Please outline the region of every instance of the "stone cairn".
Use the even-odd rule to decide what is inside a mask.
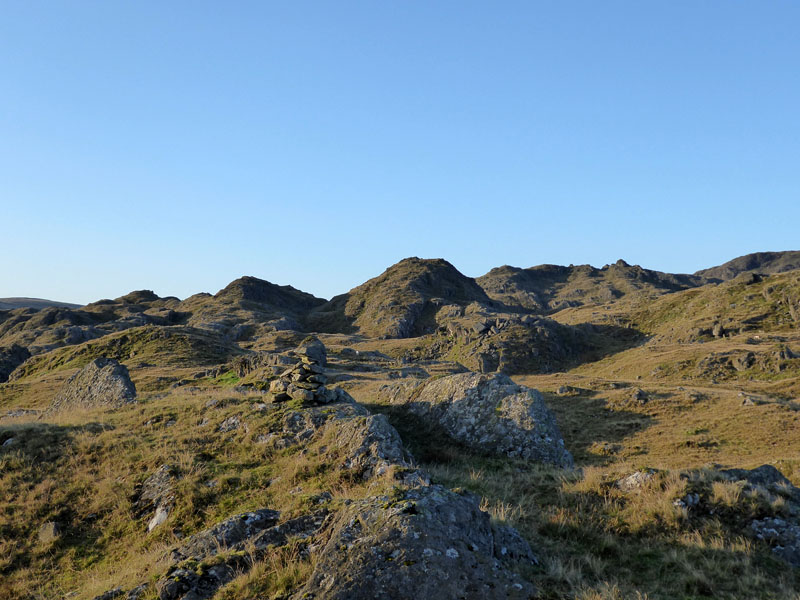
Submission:
[[[273,402],[281,402],[289,400],[294,400],[306,403],[326,404],[338,400],[340,395],[338,389],[330,389],[325,386],[327,379],[324,368],[327,364],[327,352],[323,343],[317,338],[312,336],[304,340],[294,352],[299,359],[297,363],[281,373],[278,378],[270,383],[269,391],[273,394]]]

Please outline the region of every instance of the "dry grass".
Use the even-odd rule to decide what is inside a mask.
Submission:
[[[76,600],[88,599],[119,585],[128,589],[165,571],[164,552],[177,543],[178,537],[192,534],[234,514],[265,507],[279,510],[285,519],[309,512],[308,497],[323,491],[333,492],[334,504],[381,491],[381,481],[371,487],[345,477],[333,465],[330,440],[318,440],[302,449],[273,450],[256,439],[277,425],[285,408],[259,406],[264,397],[259,393],[210,386],[204,389],[178,388],[170,392],[141,395],[140,402],[117,410],[79,410],[50,415],[45,423],[32,416],[4,420],[0,426],[0,439],[16,438],[12,445],[0,448],[0,575],[4,580],[0,598],[51,598],[75,593]],[[175,505],[165,523],[148,535],[147,517],[137,521],[132,515],[134,488],[162,464],[172,464],[178,473]],[[307,559],[280,552],[272,554],[247,576],[230,598],[246,597],[251,587],[277,596],[304,579],[310,568]],[[64,534],[47,547],[37,542],[37,528],[51,519],[63,524]],[[234,431],[220,432],[220,424],[231,416],[239,416],[242,426]]]

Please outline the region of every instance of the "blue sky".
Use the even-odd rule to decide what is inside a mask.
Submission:
[[[83,303],[143,288],[181,297],[201,291],[214,292],[245,273],[328,297],[350,289],[406,256],[445,257],[467,275],[478,276],[498,265],[609,263],[619,258],[663,271],[689,272],[758,250],[799,249],[800,107],[800,4],[794,2],[694,1],[646,2],[210,2],[0,1],[0,297],[26,295]]]

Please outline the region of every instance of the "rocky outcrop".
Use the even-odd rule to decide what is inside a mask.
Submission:
[[[325,445],[325,460],[346,473],[350,479],[357,482],[370,480],[389,474],[396,481],[411,484],[427,483],[428,479],[425,474],[415,469],[412,458],[403,445],[400,436],[384,415],[374,415],[344,392],[340,390],[345,399],[325,406],[312,406],[298,410],[288,411],[274,430],[256,436],[258,442],[282,449],[328,439],[336,441]]]
[[[286,521],[279,525],[280,512],[268,509],[255,511],[234,516],[207,530],[194,535],[179,547],[173,550],[170,556],[173,565],[156,584],[159,600],[201,600],[212,597],[218,589],[239,575],[249,570],[272,549],[286,545],[291,540],[302,540],[311,537],[322,525],[327,514],[325,510]]]
[[[566,467],[573,466],[572,457],[566,449],[554,416],[546,406],[540,393],[536,390],[515,384],[510,378],[502,374],[486,375],[469,373],[448,376],[421,383],[415,386],[404,385],[384,386],[381,391],[394,404],[400,404],[419,417],[438,424],[451,437],[479,450]]]
[[[528,599],[534,594],[534,587],[513,570],[537,562],[530,548],[513,530],[493,525],[487,513],[481,511],[475,498],[454,493],[438,486],[411,489],[396,497],[378,497],[355,502],[336,516],[327,529],[328,540],[315,559],[315,569],[309,581],[293,598],[297,600],[309,598],[332,600],[355,600],[379,598],[434,598],[445,600],[468,598],[495,599]]]
[[[129,375],[127,367],[113,359],[105,358],[98,358],[93,360],[77,373],[70,377],[54,399],[48,412],[53,412],[69,408],[89,408],[105,406],[118,408],[128,403],[134,402],[136,398],[136,389]]]
[[[435,316],[439,334],[430,346],[431,357],[450,357],[472,370],[483,373],[496,372],[514,373],[551,372],[575,361],[581,353],[590,348],[587,336],[581,329],[561,324],[551,319],[535,315],[500,312],[485,304],[473,303],[465,307],[449,304],[441,307]]]
[[[607,303],[629,294],[659,295],[703,285],[709,281],[698,275],[672,274],[646,269],[620,260],[613,264],[598,268],[588,265],[563,266],[546,264],[525,269],[509,266],[495,268],[476,280],[491,298],[501,303],[511,310],[538,313],[550,313],[569,307]]]
[[[783,474],[774,466],[765,464],[753,469],[732,469],[722,470],[720,474],[733,481],[744,481],[753,486],[761,487],[771,491],[784,493],[788,491],[799,492]],[[800,500],[800,496],[796,499]]]
[[[390,267],[382,274],[317,308],[309,314],[308,323],[311,330],[329,332],[358,332],[372,337],[387,338],[408,338],[434,332],[436,328],[434,316],[439,307],[449,304],[464,306],[472,302],[492,303],[473,279],[462,274],[450,263],[442,259],[422,259],[413,257],[405,259]]]
[[[307,312],[326,301],[289,286],[280,286],[254,277],[244,276],[232,282],[213,296],[209,294],[197,294],[188,298],[181,303],[180,308],[190,314],[188,324],[198,328],[214,332],[232,340],[246,340],[267,332],[282,330],[302,330],[302,322]]]
[[[257,511],[240,514],[229,518],[215,526],[192,536],[183,544],[172,552],[172,560],[177,561],[185,560],[189,558],[200,560],[216,554],[221,551],[235,549],[247,540],[251,539],[257,534],[277,524],[280,517],[280,512],[265,508]]]
[[[14,344],[9,347],[0,348],[0,383],[7,381],[12,371],[31,356],[30,352],[26,348],[16,344]]]

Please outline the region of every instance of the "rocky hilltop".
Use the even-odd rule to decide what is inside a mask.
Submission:
[[[555,312],[564,308],[612,302],[628,294],[638,294],[654,296],[704,285],[711,281],[700,274],[691,275],[671,274],[645,269],[637,265],[633,267],[621,259],[612,265],[607,265],[599,269],[588,265],[571,266],[541,265],[525,269],[508,266],[499,267],[478,278],[477,282],[492,299],[503,304],[511,310],[528,311],[541,314]]]
[[[22,306],[0,312],[0,599],[69,597],[78,600],[200,600],[412,598],[796,598],[800,590],[800,399],[800,270],[792,270],[794,253],[759,253],[692,275],[662,273],[619,262],[598,269],[590,266],[499,267],[474,280],[443,259],[408,258],[331,301],[252,277],[241,277],[219,291],[178,299],[143,290],[81,306]]]
[[[726,281],[734,278],[740,274],[750,272],[766,273],[770,274],[779,273],[800,269],[800,251],[784,251],[782,252],[758,252],[738,257],[719,266],[706,269],[696,272],[695,275],[712,280]]]
[[[440,259],[407,258],[389,268],[382,274],[317,308],[309,316],[309,326],[320,331],[360,333],[369,337],[398,338],[408,338],[434,332],[436,328],[435,315],[442,306],[464,307],[472,303],[491,304],[491,300],[474,280],[463,275],[447,261]]]

